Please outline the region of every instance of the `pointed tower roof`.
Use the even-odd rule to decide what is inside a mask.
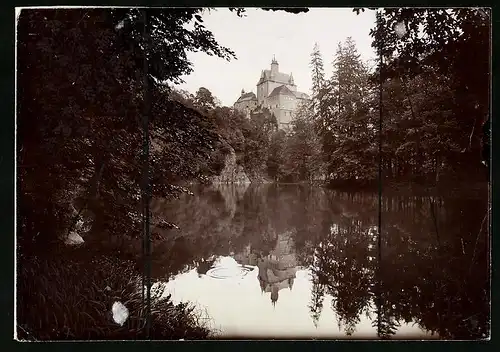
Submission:
[[[271,293],[270,297],[273,305],[274,307],[278,299],[279,295],[279,288],[277,286],[273,285],[271,288]]]
[[[293,73],[290,73],[289,83],[293,85],[294,84]]]
[[[290,84],[290,77],[289,75],[285,73],[279,72],[279,65],[274,56],[271,65],[271,70],[267,69],[261,71],[261,75],[257,85],[261,84],[267,80],[272,80],[279,83],[284,84]],[[273,65],[274,67],[274,73],[273,70]]]

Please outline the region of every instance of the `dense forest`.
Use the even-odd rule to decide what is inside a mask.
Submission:
[[[473,10],[441,11],[387,10],[372,32],[374,48],[382,61],[381,76],[379,62],[371,69],[360,57],[354,41],[349,37],[339,45],[331,63],[333,73],[331,77],[325,77],[324,59],[317,43],[311,55],[311,67],[313,99],[310,103],[301,107],[288,130],[278,130],[275,117],[265,109],[256,109],[249,120],[230,108],[220,106],[210,91],[202,87],[193,95],[188,92],[176,92],[183,104],[194,107],[213,120],[220,135],[236,153],[238,163],[255,179],[279,182],[293,182],[325,180],[332,186],[353,184],[357,187],[377,182],[380,156],[384,185],[415,182],[427,186],[458,181],[469,183],[487,180],[489,157],[489,26],[486,14]],[[216,172],[222,167],[221,156],[228,151],[223,147],[213,159],[212,170]],[[403,39],[390,29],[398,22],[406,23],[407,31]],[[436,29],[450,27],[449,34]]]
[[[194,95],[171,88],[194,69],[185,53],[196,50],[227,60],[236,59],[236,53],[220,45],[202,21],[203,8],[178,9],[52,9],[22,10],[18,20],[17,71],[17,182],[18,328],[24,338],[121,338],[146,336],[143,310],[138,296],[128,325],[110,328],[103,313],[110,298],[122,295],[124,285],[130,293],[138,283],[117,274],[129,269],[132,278],[139,277],[144,202],[154,198],[172,199],[189,192],[187,182],[208,182],[225,168],[226,156],[232,152],[252,182],[309,182],[321,180],[334,187],[344,184],[361,186],[376,183],[380,155],[384,181],[436,183],[455,179],[467,182],[487,179],[489,130],[490,32],[488,12],[468,9],[440,10],[388,9],[381,11],[372,33],[374,49],[381,54],[383,65],[373,71],[362,61],[350,37],[340,44],[332,63],[333,77],[325,77],[323,57],[317,44],[310,57],[314,92],[311,103],[302,107],[288,131],[278,130],[275,118],[267,110],[256,112],[248,119],[230,107],[221,106],[211,92],[202,86]],[[151,334],[163,338],[207,335],[192,319],[174,323],[168,317],[156,312]],[[61,243],[75,232],[85,239],[85,249],[61,247]],[[152,227],[175,228],[169,219],[153,217]],[[402,39],[393,32],[395,23],[404,23],[408,31]],[[96,307],[89,301],[76,312],[77,296],[100,302]],[[95,286],[95,282],[109,281],[113,295]],[[186,306],[175,307],[167,300],[162,303],[183,313]],[[235,16],[245,16],[244,9],[231,9]],[[58,278],[57,289],[47,277]],[[40,313],[40,306],[54,313]],[[146,129],[149,142],[143,143]]]

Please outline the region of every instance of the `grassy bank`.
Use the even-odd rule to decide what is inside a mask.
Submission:
[[[414,196],[443,196],[452,197],[459,196],[472,197],[487,194],[489,182],[485,181],[474,181],[470,182],[452,181],[432,183],[405,181],[386,181],[382,183],[382,191],[383,195]],[[325,188],[341,191],[352,192],[366,191],[371,192],[378,192],[379,188],[378,182],[363,183],[351,182],[331,182],[323,184]]]
[[[85,244],[79,248],[60,248],[56,251],[51,251],[49,256],[37,256],[21,257],[18,262],[17,283],[17,330],[19,338],[29,340],[144,339],[146,335],[144,311],[141,289],[141,278],[132,261],[117,259],[111,255],[92,253]],[[206,325],[206,320],[194,312],[194,308],[186,304],[173,304],[169,296],[162,298],[161,289],[153,291],[150,339],[205,339],[211,335]],[[122,326],[113,321],[112,306],[117,300],[126,306],[130,316]]]

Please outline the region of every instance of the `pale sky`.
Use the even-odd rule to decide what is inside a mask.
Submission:
[[[374,60],[375,54],[371,46],[372,38],[368,35],[375,22],[375,12],[368,10],[357,15],[349,8],[312,8],[306,13],[294,14],[281,11],[267,11],[257,8],[248,8],[246,17],[240,18],[225,8],[220,8],[214,11],[207,12],[203,17],[206,28],[212,31],[218,43],[229,48],[235,52],[237,59],[230,62],[201,53],[188,53],[188,57],[193,64],[194,72],[187,76],[182,77],[186,83],[176,86],[194,94],[199,87],[207,87],[225,106],[232,106],[241,94],[241,90],[256,92],[256,84],[263,69],[270,69],[271,60],[275,54],[281,72],[292,73],[298,91],[310,94],[311,82],[310,56],[315,42],[319,44],[324,62],[326,76],[330,78],[332,71],[332,63],[338,43],[344,41],[349,35],[353,38],[363,61]]]

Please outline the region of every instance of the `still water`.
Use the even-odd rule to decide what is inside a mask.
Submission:
[[[392,196],[384,195],[382,205],[382,225],[380,250],[377,236],[378,212],[378,198],[376,193],[343,193],[310,186],[290,185],[263,185],[259,186],[225,186],[201,187],[173,202],[154,200],[153,213],[179,225],[179,229],[169,230],[153,229],[168,239],[154,249],[153,272],[166,282],[166,292],[176,302],[191,302],[203,316],[208,317],[207,323],[220,338],[314,338],[471,339],[488,338],[490,317],[488,207],[487,195],[442,197]]]

